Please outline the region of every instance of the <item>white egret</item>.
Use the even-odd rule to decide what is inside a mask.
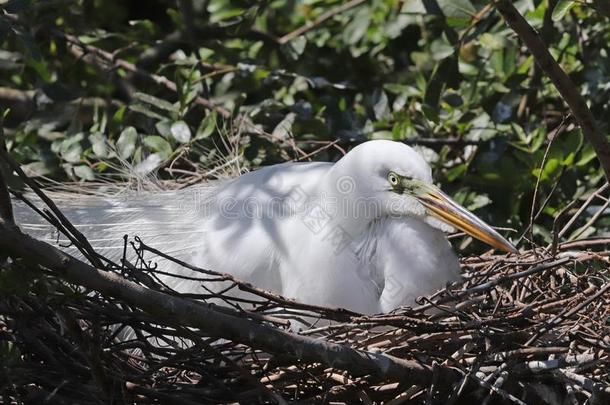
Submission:
[[[230,181],[178,191],[159,192],[121,198],[86,197],[59,201],[59,206],[67,207],[66,214],[102,253],[116,259],[123,251],[122,238],[123,234],[138,235],[148,244],[198,266],[232,274],[253,284],[305,303],[344,308],[363,313],[388,312],[401,305],[412,305],[415,298],[434,292],[459,277],[459,263],[444,234],[454,226],[496,248],[512,252],[517,250],[492,228],[453,201],[432,183],[431,169],[417,152],[402,143],[378,140],[364,143],[354,148],[336,163],[285,163],[253,171]],[[25,229],[37,235],[46,232],[48,240],[55,239],[24,210],[17,210]],[[180,292],[202,292],[200,282],[167,278],[165,282]],[[186,274],[187,270],[173,266],[170,271]]]

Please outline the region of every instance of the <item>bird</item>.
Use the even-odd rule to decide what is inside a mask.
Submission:
[[[259,287],[306,304],[346,309],[363,314],[387,313],[403,306],[412,306],[418,297],[433,293],[460,278],[460,263],[446,236],[456,228],[501,251],[518,252],[513,245],[490,226],[454,201],[434,184],[430,167],[418,152],[404,143],[386,140],[370,140],[354,147],[336,162],[289,162],[261,168],[226,181],[219,181],[179,190],[160,190],[131,194],[57,197],[56,203],[102,255],[117,260],[124,253],[123,236],[136,234],[150,246],[198,267],[226,273]],[[16,211],[17,218],[26,232],[50,242],[63,242],[28,207],[21,205]],[[192,271],[167,261],[165,271],[186,278],[166,277],[162,280],[170,287],[181,293],[203,293],[202,283],[188,278]]]

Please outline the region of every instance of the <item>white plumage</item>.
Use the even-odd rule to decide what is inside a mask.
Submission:
[[[443,233],[451,228],[447,222],[499,248],[513,250],[512,245],[433,186],[430,168],[418,153],[404,144],[387,141],[369,141],[355,148],[336,163],[286,163],[257,170],[229,181],[194,187],[179,191],[154,192],[108,198],[92,197],[63,199],[57,203],[99,251],[115,261],[123,254],[122,235],[139,236],[149,245],[197,266],[228,273],[259,286],[306,303],[345,308],[364,313],[387,312],[401,305],[412,305],[415,298],[433,292],[459,277],[459,263]],[[17,210],[17,219],[26,231],[52,242],[56,240],[46,225],[24,207]],[[166,282],[180,292],[202,292],[199,282],[167,278]],[[170,271],[184,274],[187,270],[161,262]]]

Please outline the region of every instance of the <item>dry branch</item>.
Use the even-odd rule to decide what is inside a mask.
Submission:
[[[600,129],[592,113],[588,107],[586,101],[570,78],[559,65],[549,51],[547,46],[540,37],[536,31],[515,8],[510,0],[494,0],[494,4],[506,22],[522,40],[534,57],[537,63],[551,80],[569,107],[572,113],[582,130],[583,134],[593,147],[604,172],[606,180],[610,180],[610,144]]]
[[[431,371],[429,367],[421,365],[415,361],[405,360],[385,355],[355,350],[347,346],[326,342],[290,333],[245,319],[244,314],[227,308],[220,309],[212,304],[204,304],[154,291],[123,278],[116,274],[93,267],[69,255],[46,243],[33,239],[19,230],[2,224],[0,228],[0,244],[11,256],[22,259],[34,265],[39,265],[57,272],[68,281],[123,300],[173,325],[197,327],[207,331],[210,335],[225,338],[273,353],[307,361],[317,362],[349,371],[356,375],[373,374],[401,379],[407,379],[416,383],[424,383],[429,380]],[[1,156],[37,193],[41,198],[73,233],[80,234],[69,222],[49,198],[22,172],[20,168],[4,150],[0,150]],[[10,210],[10,201],[7,197],[6,187],[0,187],[0,204],[8,204],[8,207],[0,206],[1,213]],[[453,375],[455,371],[448,369],[443,369],[447,376]],[[83,236],[78,242],[84,243],[92,250]]]
[[[357,350],[343,345],[321,341],[287,332],[246,319],[244,315],[227,308],[220,309],[212,304],[203,304],[148,289],[113,273],[97,269],[43,242],[36,240],[16,230],[0,227],[0,244],[13,257],[22,259],[34,265],[40,265],[56,272],[68,281],[122,300],[144,310],[154,317],[176,326],[187,326],[200,328],[215,337],[226,338],[272,353],[306,361],[318,362],[331,367],[347,370],[356,375],[374,374],[391,378],[404,379],[421,384],[428,382],[431,375],[431,369],[414,361],[409,361],[390,356]],[[453,376],[455,372],[450,369],[442,369],[446,377]]]

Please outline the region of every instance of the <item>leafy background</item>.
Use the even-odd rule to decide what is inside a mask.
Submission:
[[[394,139],[418,146],[434,169],[435,178],[448,193],[489,222],[519,230],[510,234],[515,241],[523,234],[541,244],[550,242],[554,217],[572,201],[585,197],[603,183],[603,176],[591,147],[584,141],[560,96],[489,2],[464,0],[398,1],[273,0],[256,2],[232,0],[123,1],[113,0],[46,1],[0,0],[0,108],[10,108],[5,120],[8,149],[30,173],[43,181],[107,182],[143,178],[173,179],[181,186],[208,179],[230,176],[261,166],[289,160],[336,160],[351,146],[368,139]],[[530,1],[515,2],[587,99],[604,132],[608,131],[610,80],[610,12],[604,2]],[[567,237],[588,236],[610,225],[603,216],[594,226],[583,226]]]

